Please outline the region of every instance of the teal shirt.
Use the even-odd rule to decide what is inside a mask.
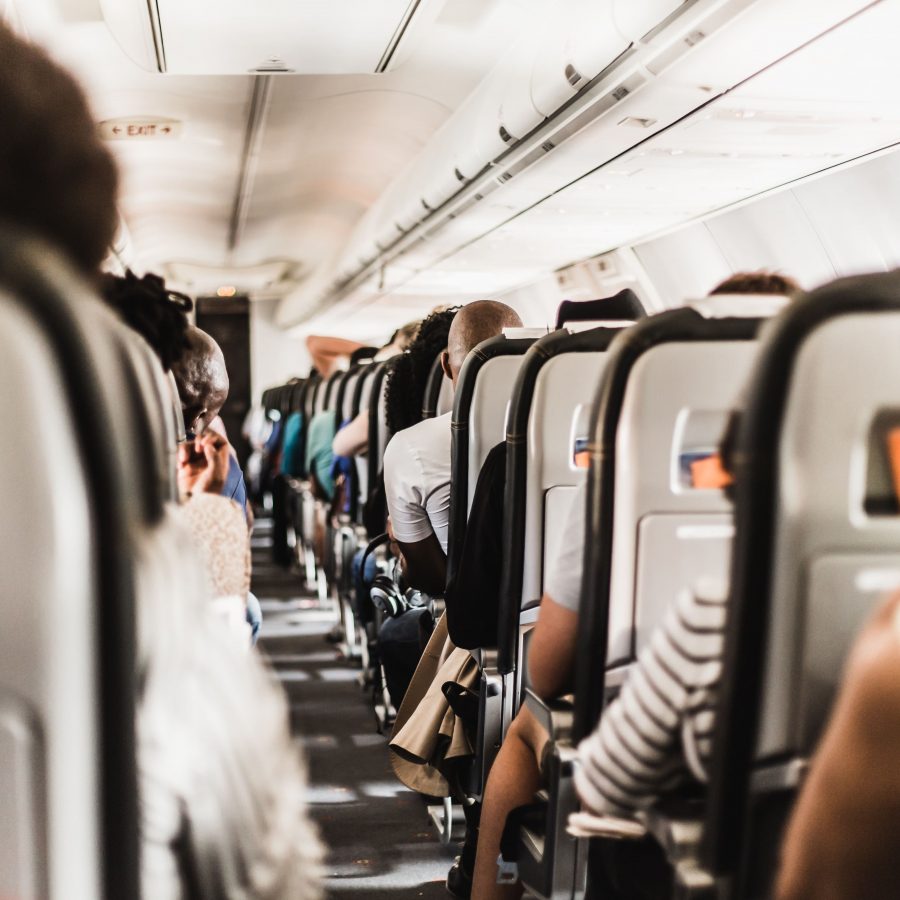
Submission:
[[[309,424],[307,443],[307,470],[316,476],[316,479],[329,498],[333,497],[335,485],[331,472],[334,458],[332,446],[336,431],[336,417],[333,411],[319,413],[312,418]]]
[[[303,469],[303,461],[300,456],[303,418],[301,412],[292,412],[285,422],[281,463],[281,474],[294,477],[299,477]]]

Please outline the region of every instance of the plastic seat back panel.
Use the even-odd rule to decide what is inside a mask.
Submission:
[[[707,576],[727,577],[728,557],[721,537],[711,540],[709,556],[692,543],[680,540],[678,530],[655,521],[655,516],[676,515],[670,524],[688,525],[696,515],[698,525],[731,521],[731,506],[721,490],[695,490],[682,478],[684,459],[703,445],[714,451],[730,410],[737,406],[757,351],[756,341],[701,341],[663,343],[650,349],[638,360],[629,378],[616,437],[615,502],[609,620],[608,666],[633,660],[637,629],[646,634],[657,624],[689,574],[692,581]],[[669,567],[684,551],[694,554],[684,573]],[[637,574],[659,568],[659,572],[643,582],[649,594],[642,594]],[[649,528],[641,527],[650,516]]]
[[[44,837],[43,795],[42,786],[44,782],[43,751],[32,710],[7,693],[0,693],[0,794],[4,812],[0,820],[0,897],[29,898],[43,896],[45,892],[41,867],[46,851]]]
[[[5,847],[0,874],[0,895],[14,897],[43,896],[46,889],[50,898],[101,897],[101,879],[97,849],[100,845],[97,712],[96,610],[92,526],[86,487],[65,390],[58,376],[58,366],[46,341],[23,312],[0,296],[0,418],[14,425],[15,439],[0,440],[0,472],[4,477],[3,529],[3,565],[0,569],[0,595],[3,599],[3,627],[0,631],[0,695],[3,701],[3,790],[14,794],[0,796]],[[23,857],[24,847],[41,848],[46,838],[46,856]],[[46,775],[47,797],[34,790],[36,774]],[[38,886],[37,895],[19,889],[30,884]]]
[[[467,511],[470,511],[477,481],[482,465],[490,450],[505,438],[506,422],[510,397],[523,357],[519,355],[494,357],[485,362],[476,381],[469,414],[468,461],[468,486]]]
[[[550,489],[545,493],[543,522],[544,532],[541,595],[543,591],[543,581],[561,551],[567,523],[573,502],[577,494],[576,487],[571,485],[560,485]]]
[[[586,470],[576,467],[574,459],[575,438],[587,436],[587,412],[596,390],[606,361],[605,352],[570,352],[554,356],[542,367],[535,386],[528,426],[528,455],[525,545],[521,603],[524,607],[540,599],[547,565],[551,565],[554,556],[549,553],[546,543],[551,527],[557,531],[565,526],[564,518],[551,526],[549,517],[556,513],[547,494],[565,487],[573,489],[585,478]],[[583,425],[584,434],[578,433]]]
[[[637,564],[634,644],[633,655],[639,653],[672,604],[672,599],[685,590],[691,590],[701,579],[712,578],[723,584],[728,580],[734,531],[733,518],[730,513],[715,514],[659,514],[646,516],[639,524],[638,545],[640,549]]]

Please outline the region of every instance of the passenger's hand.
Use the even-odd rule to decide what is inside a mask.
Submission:
[[[180,445],[178,453],[178,483],[181,494],[204,493],[220,494],[226,484],[230,462],[230,446],[225,438],[211,430],[207,430],[204,434]]]
[[[402,559],[402,555],[394,533],[390,516],[387,517],[386,531],[389,538],[389,549],[393,556]]]

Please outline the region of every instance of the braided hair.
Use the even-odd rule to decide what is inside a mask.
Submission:
[[[416,337],[406,351],[390,360],[386,394],[386,418],[388,427],[393,434],[420,422],[426,386],[435,359],[446,349],[450,327],[459,307],[454,308],[433,313],[421,322]]]
[[[164,369],[168,371],[182,360],[189,347],[188,332],[190,325],[187,314],[192,310],[193,304],[190,298],[183,294],[166,288],[163,278],[149,273],[140,278],[128,269],[124,277],[108,274],[102,277],[100,288],[102,297],[127,325],[143,337],[159,357]]]

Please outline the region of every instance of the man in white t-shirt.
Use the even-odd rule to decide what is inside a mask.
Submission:
[[[389,443],[384,456],[385,489],[392,533],[401,551],[405,578],[409,585],[432,595],[443,595],[446,579],[446,559],[449,516],[451,461],[451,413],[425,420],[396,434]],[[443,370],[455,386],[466,355],[479,343],[502,332],[506,327],[521,327],[521,321],[514,309],[495,301],[477,301],[465,306],[455,317],[448,336],[448,346],[441,358]]]

